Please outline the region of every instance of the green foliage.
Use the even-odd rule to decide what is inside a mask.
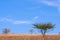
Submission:
[[[33,24],[34,26],[34,28],[36,28],[40,30],[43,36],[43,40],[46,40],[45,35],[48,30],[54,28],[55,25],[54,25],[50,23],[46,23],[42,24],[38,23],[39,24]]]
[[[39,24],[33,24],[34,26],[34,28],[40,29],[42,34],[45,34],[46,33],[48,29],[50,29],[54,28],[54,25],[50,23],[46,23],[42,24],[38,23]]]
[[[10,29],[6,28],[4,28],[3,31],[4,34],[8,34],[10,31]]]
[[[34,26],[34,28],[45,30],[49,29],[54,28],[54,24],[53,26],[51,23],[47,23],[43,24],[33,24]]]

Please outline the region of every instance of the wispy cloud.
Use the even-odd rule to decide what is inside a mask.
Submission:
[[[32,20],[32,24],[33,24],[38,21],[39,17],[40,16],[35,16]]]
[[[37,17],[39,16],[35,16],[33,19],[33,20],[16,20],[8,18],[4,18],[0,19],[0,22],[8,22],[16,25],[19,24],[31,24],[35,22],[33,21],[39,18]]]
[[[18,20],[20,21],[14,21],[13,24],[31,24],[31,22],[29,21],[22,21]]]
[[[7,18],[2,18],[1,20],[0,18],[0,22],[5,22],[3,21],[11,22],[14,20]]]
[[[36,16],[32,19],[35,20],[36,20],[40,17]]]
[[[26,20],[23,21],[19,20],[15,20],[7,18],[2,18],[1,20],[0,18],[0,22],[9,22],[13,24],[30,24],[32,22],[30,21],[24,21]]]
[[[33,20],[16,20],[6,17],[0,19],[0,22],[8,22],[12,24],[18,25],[19,24],[31,24],[35,22],[35,21],[40,17],[36,16],[31,19]]]
[[[57,6],[57,3],[56,2],[48,1],[45,0],[40,2],[50,6]]]
[[[53,0],[55,1],[51,0],[50,1],[48,0],[34,0],[37,1],[39,4],[39,2],[44,4],[50,6],[56,7],[58,10],[59,12],[60,10],[60,0]]]

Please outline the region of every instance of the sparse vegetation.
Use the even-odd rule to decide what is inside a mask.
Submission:
[[[43,36],[43,40],[45,40],[45,35],[47,31],[55,27],[54,26],[52,23],[46,23],[42,24],[38,23],[37,24],[33,24],[34,26],[34,28],[36,28],[40,31]]]
[[[34,31],[31,27],[30,32],[32,35]]]
[[[42,40],[43,36],[42,38],[42,35],[38,34],[31,34],[33,35],[29,34],[10,34],[4,35],[6,34],[0,34],[0,40]],[[60,35],[53,35],[49,34],[51,35],[46,35],[47,38],[48,36],[47,40],[60,40]]]
[[[10,29],[6,28],[3,29],[3,34],[8,34],[10,31]]]
[[[34,25],[34,28],[37,28],[40,31],[42,35],[38,34],[36,35],[36,34],[33,34],[34,31],[33,30],[32,28],[29,30],[31,34],[23,34],[21,35],[21,34],[8,34],[8,33],[10,33],[10,29],[9,28],[5,28],[3,29],[3,34],[2,35],[0,35],[0,40],[46,40],[46,38],[45,37],[49,37],[49,38],[47,38],[47,40],[49,40],[50,37],[51,40],[53,40],[53,39],[55,40],[56,39],[56,40],[59,40],[59,38],[60,36],[57,35],[47,35],[45,36],[45,34],[47,33],[48,30],[53,29],[55,25],[53,25],[52,23],[39,24],[41,23],[33,24]],[[42,36],[43,35],[43,37]],[[7,35],[6,34],[7,34]],[[32,35],[31,34],[32,34]],[[55,38],[56,37],[56,38]],[[52,38],[52,39],[51,39]],[[57,39],[56,38],[57,38]]]

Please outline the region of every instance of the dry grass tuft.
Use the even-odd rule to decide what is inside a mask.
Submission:
[[[36,34],[0,34],[0,40],[42,40],[43,39],[42,35]],[[60,40],[60,35],[46,35],[46,39],[49,40]]]

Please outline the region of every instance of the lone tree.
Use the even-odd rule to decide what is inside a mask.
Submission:
[[[34,30],[32,28],[28,31],[32,34],[33,34]]]
[[[34,28],[36,28],[40,31],[43,36],[43,40],[45,40],[45,35],[47,31],[54,28],[54,25],[51,23],[42,23],[44,24],[36,23],[38,24],[33,24],[34,26]]]
[[[3,29],[3,34],[8,34],[10,31],[10,29],[6,28]]]

